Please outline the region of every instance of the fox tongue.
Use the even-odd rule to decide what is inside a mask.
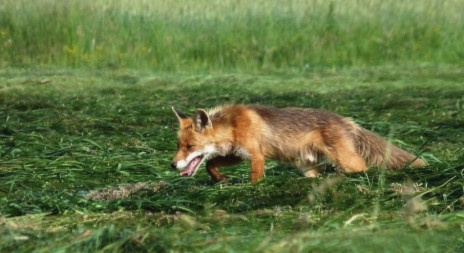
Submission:
[[[200,162],[201,162],[202,156],[198,156],[191,160],[189,164],[188,164],[186,169],[180,173],[180,176],[192,176],[194,173]]]

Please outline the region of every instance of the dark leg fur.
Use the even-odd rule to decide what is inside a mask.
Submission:
[[[219,182],[223,182],[227,181],[227,177],[222,175],[219,170],[220,167],[229,166],[237,164],[243,161],[240,157],[232,156],[231,154],[230,156],[218,157],[216,157],[208,161],[207,160],[206,167],[207,171],[214,181]]]

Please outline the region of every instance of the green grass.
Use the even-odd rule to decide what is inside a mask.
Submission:
[[[372,1],[275,1],[160,1],[138,0],[109,1],[3,0],[0,6],[0,252],[394,252],[460,252],[464,250],[464,91],[463,2],[458,0]],[[260,104],[278,107],[293,106],[323,108],[352,118],[361,125],[386,137],[400,147],[422,156],[430,165],[420,169],[407,168],[397,172],[372,169],[366,173],[343,175],[331,171],[316,179],[304,178],[291,166],[268,160],[265,180],[253,185],[249,183],[249,168],[246,163],[223,170],[230,180],[228,184],[214,184],[203,169],[193,178],[182,178],[169,167],[176,145],[177,120],[171,110],[172,106],[189,113],[197,109],[233,102]]]
[[[0,107],[1,113],[0,152],[0,251],[35,252],[65,252],[194,251],[232,252],[255,251],[278,252],[312,251],[363,252],[375,250],[385,252],[458,252],[463,248],[462,225],[464,218],[463,139],[464,73],[458,68],[393,68],[383,67],[287,76],[234,74],[177,74],[122,70],[28,69],[5,69],[0,71]],[[398,172],[371,170],[367,173],[342,176],[332,172],[318,179],[303,178],[290,166],[269,161],[265,180],[255,185],[248,184],[249,172],[247,163],[223,171],[230,177],[230,183],[225,185],[213,184],[203,169],[195,178],[181,178],[168,167],[175,150],[177,122],[170,109],[171,105],[190,113],[197,107],[208,107],[228,102],[255,103],[277,106],[299,106],[325,108],[353,118],[362,125],[392,139],[396,143],[404,148],[423,155],[431,165],[426,168],[405,170]],[[85,197],[89,192],[140,182],[154,185],[165,182],[160,188],[136,191],[130,197],[108,201],[91,200]]]
[[[146,0],[124,1],[92,0],[70,1],[41,0],[37,1],[17,0],[3,0],[0,4],[0,64],[4,66],[29,66],[34,65],[89,66],[94,68],[123,67],[172,71],[199,70],[242,70],[258,72],[279,71],[304,72],[322,68],[381,65],[386,63],[395,65],[444,63],[463,65],[464,51],[462,44],[464,40],[462,13],[464,2],[457,0],[371,1],[367,0],[329,1],[316,0],[306,1],[237,1],[233,0],[219,1],[206,0],[198,1],[150,1]]]

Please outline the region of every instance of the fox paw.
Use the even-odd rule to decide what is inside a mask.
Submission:
[[[303,173],[305,177],[311,178],[315,178],[319,176],[320,175],[321,175],[320,171],[317,169],[311,169],[309,170],[308,170]]]

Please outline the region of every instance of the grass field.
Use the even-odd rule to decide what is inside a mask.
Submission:
[[[6,251],[15,249],[19,252],[77,251],[81,252],[142,251],[322,251],[359,252],[374,249],[386,252],[459,252],[464,243],[462,239],[464,217],[463,138],[464,73],[457,69],[389,69],[381,68],[344,71],[293,77],[245,75],[179,75],[124,71],[58,70],[7,69],[0,72],[2,121],[1,144],[0,210],[2,227],[0,249]],[[416,153],[421,153],[431,165],[423,169],[407,169],[400,172],[372,170],[365,174],[341,175],[332,172],[318,179],[303,179],[294,168],[269,161],[265,180],[255,185],[248,184],[249,170],[246,164],[224,170],[232,181],[226,185],[214,185],[203,170],[194,178],[179,178],[176,172],[169,169],[170,160],[175,151],[176,120],[170,109],[172,105],[191,113],[195,106],[208,107],[224,102],[258,103],[277,106],[308,106],[328,109],[352,117],[362,125],[392,139],[397,144]],[[90,199],[85,197],[92,191],[110,189],[118,198],[111,199],[111,194]],[[131,192],[127,184],[145,183],[144,187]],[[118,190],[129,192],[126,196],[115,194]]]
[[[26,66],[39,64],[73,66],[144,68],[171,71],[233,69],[260,72],[267,72],[282,69],[295,72],[303,72],[323,68],[392,64],[396,65],[433,63],[461,64],[464,57],[464,39],[463,0],[436,1],[432,0],[394,1],[355,0],[341,1],[261,0],[255,1],[217,0],[178,1],[123,0],[119,1],[101,0],[60,1],[52,0],[3,0],[0,4],[0,65]]]
[[[0,252],[462,252],[464,248],[464,65],[462,2],[458,1],[335,1],[271,1],[201,1],[186,3],[179,1],[66,1],[43,0],[35,2],[6,0],[0,3],[0,165]],[[268,161],[265,180],[250,185],[248,164],[244,164],[222,170],[230,179],[228,184],[214,184],[202,168],[194,178],[182,178],[168,167],[176,147],[177,121],[171,110],[171,105],[186,112],[232,102],[261,104],[278,107],[293,106],[323,108],[350,117],[363,126],[384,136],[400,147],[422,156],[430,164],[425,168],[384,171],[373,168],[366,173],[344,175],[331,171],[316,179],[304,178],[289,165]]]

